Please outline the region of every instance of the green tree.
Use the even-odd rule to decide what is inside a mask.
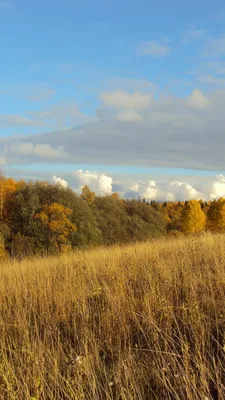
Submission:
[[[102,234],[103,244],[125,243],[129,240],[127,226],[129,219],[123,206],[120,200],[118,200],[110,196],[101,197],[97,196],[94,201],[91,207],[97,221],[98,227]]]
[[[145,240],[149,238],[160,236],[166,234],[166,224],[161,214],[154,209],[153,207],[149,206],[145,203],[134,200],[127,200],[125,203],[126,212],[131,219],[130,224],[134,228],[129,229],[129,233],[134,240],[136,236],[138,240]]]

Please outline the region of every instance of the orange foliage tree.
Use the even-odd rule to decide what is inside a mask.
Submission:
[[[14,179],[10,178],[5,178],[0,172],[0,217],[1,221],[5,216],[6,218],[6,205],[8,201],[9,201],[12,194],[13,193],[17,190],[17,183]]]
[[[182,212],[181,219],[181,230],[185,233],[197,233],[201,232],[205,228],[206,222],[206,216],[204,212],[202,210],[199,201],[195,200],[190,200],[184,207]]]
[[[67,252],[70,248],[70,244],[69,239],[72,233],[76,231],[76,226],[71,222],[69,218],[72,212],[69,208],[57,203],[53,203],[49,205],[45,205],[41,211],[35,215],[35,219],[39,220],[41,224],[43,229],[47,247],[47,251],[48,250]]]
[[[215,232],[221,232],[225,231],[225,199],[223,198],[218,199],[220,200],[215,200],[210,204],[207,216],[207,227],[210,231]]]

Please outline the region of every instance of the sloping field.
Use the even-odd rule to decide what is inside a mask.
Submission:
[[[0,399],[37,400],[74,399],[78,400],[123,399],[183,399],[225,399],[225,235],[205,235],[198,238],[170,239],[125,247],[117,247],[86,252],[79,252],[58,258],[35,259],[0,265]]]

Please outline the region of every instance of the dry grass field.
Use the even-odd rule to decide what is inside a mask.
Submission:
[[[57,258],[36,259],[5,263],[0,266],[0,400],[7,400],[62,400],[159,399],[194,400],[225,399],[225,235],[204,235],[197,238],[186,238],[166,239],[149,243],[95,250],[87,252],[77,252]]]

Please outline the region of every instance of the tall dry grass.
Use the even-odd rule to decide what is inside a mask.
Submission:
[[[0,270],[0,399],[39,400],[72,399],[77,400],[124,399],[185,399],[225,399],[225,235],[214,236],[207,235],[199,238],[172,239],[130,246],[76,253],[58,258],[38,259],[1,265]]]

